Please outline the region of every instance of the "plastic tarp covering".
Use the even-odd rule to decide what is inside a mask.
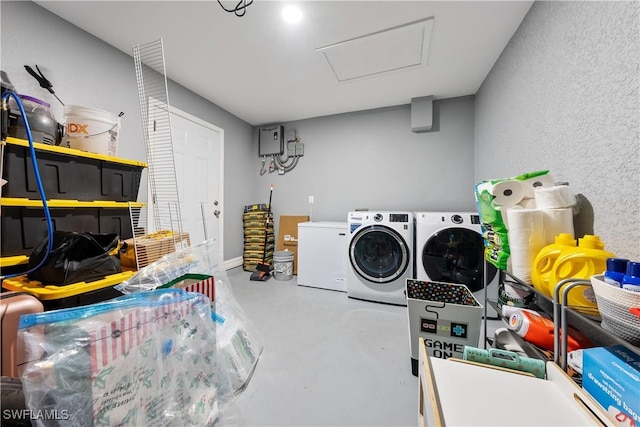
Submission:
[[[27,360],[21,376],[28,408],[47,414],[66,426],[206,426],[216,424],[221,417],[226,403],[232,400],[233,392],[227,370],[220,362],[216,344],[216,327],[211,315],[211,302],[205,295],[174,289],[159,289],[124,296],[100,304],[23,316],[19,327],[19,338],[25,347]],[[32,420],[36,426],[51,425],[51,421],[44,418]]]
[[[225,271],[219,267],[219,257],[216,251],[216,241],[212,239],[199,244],[164,256],[157,261],[141,269],[132,277],[116,287],[125,294],[142,292],[158,288],[189,274],[204,274],[213,275],[215,282],[215,311],[213,317],[217,325],[217,343],[221,362],[225,367],[230,378],[235,395],[240,394],[247,386],[254,372],[263,349],[263,343],[253,324],[236,300]]]
[[[221,269],[215,241],[211,240],[167,255],[141,270],[117,288],[126,295],[112,300],[88,306],[51,311],[36,315],[22,316],[18,343],[24,347],[26,356],[21,375],[27,409],[35,426],[63,425],[68,426],[169,426],[246,425],[233,401],[248,385],[263,349],[262,341],[253,324],[235,299],[225,271]],[[204,293],[178,289],[184,277],[207,277],[186,290],[206,284]]]

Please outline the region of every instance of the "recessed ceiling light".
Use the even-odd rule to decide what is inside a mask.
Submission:
[[[285,21],[289,23],[295,23],[299,22],[302,18],[302,13],[298,6],[290,5],[285,7],[282,11],[282,16]]]

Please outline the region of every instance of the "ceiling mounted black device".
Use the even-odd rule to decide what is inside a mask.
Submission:
[[[236,3],[235,7],[230,8],[226,7],[221,0],[218,0],[218,2],[223,9],[227,12],[234,13],[236,16],[240,17],[244,16],[246,12],[246,8],[253,3],[253,0],[241,0]],[[227,3],[226,0],[224,3]]]

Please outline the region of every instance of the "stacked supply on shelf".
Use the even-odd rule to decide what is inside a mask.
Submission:
[[[268,204],[255,204],[245,206],[243,216],[244,241],[243,262],[243,270],[252,272],[256,271],[258,263],[265,262],[271,265],[275,246],[275,242],[273,220],[273,215]]]
[[[585,235],[577,240],[577,245],[571,234],[563,233],[556,236],[554,243],[545,246],[537,252],[533,262],[531,281],[534,287],[541,293],[554,299],[561,289],[556,290],[557,285],[569,279],[582,279],[588,281],[592,276],[603,273],[606,269],[607,259],[615,255],[605,250],[605,245],[597,235]],[[589,285],[573,288],[567,295],[567,304],[575,307],[596,308],[596,300],[593,290]]]
[[[3,156],[2,179],[6,182],[2,189],[0,204],[2,208],[0,247],[0,263],[4,279],[1,286],[5,289],[30,293],[40,299],[47,309],[59,308],[86,304],[115,296],[109,288],[131,276],[131,272],[123,272],[117,259],[117,269],[111,269],[104,277],[81,279],[72,282],[65,280],[50,283],[39,275],[37,280],[20,274],[35,266],[30,259],[41,245],[49,239],[49,226],[45,213],[45,207],[38,188],[38,175],[42,184],[50,217],[54,246],[65,232],[68,238],[76,238],[72,234],[77,233],[90,238],[109,235],[121,239],[131,238],[139,225],[130,214],[132,207],[141,207],[145,204],[136,202],[143,169],[147,167],[146,163],[77,150],[59,146],[37,143],[33,144],[38,174],[34,166],[29,141],[8,137]],[[114,259],[117,249],[109,245],[105,249]]]
[[[485,255],[487,260],[498,268],[508,271],[525,282],[530,283],[532,266],[536,254],[546,245],[553,243],[556,236],[562,233],[574,234],[573,217],[573,207],[576,203],[576,199],[567,184],[556,185],[548,170],[544,170],[520,175],[512,178],[484,181],[476,185],[475,190],[476,201],[482,225],[485,242]]]

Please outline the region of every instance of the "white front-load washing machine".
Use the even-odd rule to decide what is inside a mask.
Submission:
[[[488,273],[487,277],[489,285],[487,289],[488,296],[496,298],[499,276],[496,269],[492,264],[484,262],[484,243],[482,235],[481,223],[479,215],[473,212],[415,212],[415,246],[414,250],[415,264],[415,276],[416,280],[446,282],[466,285],[480,303],[484,305],[484,290],[485,286],[484,269],[486,263]]]
[[[413,260],[412,256],[413,238],[413,212],[397,211],[384,211],[380,212],[368,211],[357,211],[348,213],[348,254],[349,264],[347,274],[347,297],[369,301],[407,306],[405,293],[406,279],[413,276]]]

